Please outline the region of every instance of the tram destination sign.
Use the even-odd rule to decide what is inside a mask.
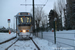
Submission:
[[[20,13],[20,15],[30,15],[27,13]]]

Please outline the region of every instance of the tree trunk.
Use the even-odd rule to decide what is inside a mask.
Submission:
[[[57,31],[59,31],[59,18],[57,18]]]
[[[60,11],[61,22],[60,20],[61,23],[60,24],[61,28],[61,32],[63,30],[62,25],[62,12]]]
[[[38,25],[36,20],[36,35],[37,37],[38,31],[37,32],[37,27]]]

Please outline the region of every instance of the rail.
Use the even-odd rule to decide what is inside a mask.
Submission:
[[[19,40],[17,38],[17,40],[5,49],[6,50],[7,50],[14,44]]]
[[[32,38],[30,38],[37,48],[39,50],[40,50],[40,49],[36,43],[34,42]]]
[[[0,42],[0,44],[3,44],[12,40],[16,38],[16,37],[16,36],[9,39],[2,42]]]

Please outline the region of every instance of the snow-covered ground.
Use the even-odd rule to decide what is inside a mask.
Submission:
[[[49,32],[43,32],[43,37],[45,39],[37,38],[37,37],[33,37],[33,39],[38,46],[41,50],[55,50],[56,49],[56,50],[62,49],[62,50],[66,50],[69,49],[70,50],[72,49],[74,50],[73,47],[70,47],[70,46],[64,46],[64,44],[58,43],[56,45],[52,43],[51,41],[55,39],[53,37],[50,37],[50,36],[53,36],[54,33],[50,31]],[[31,40],[20,40],[16,42],[13,46],[9,48],[9,50],[37,50],[37,49]],[[68,39],[74,39],[75,40],[75,37],[74,36],[75,36],[75,33],[73,29],[72,31],[66,31],[64,30],[64,31],[57,31],[56,34],[57,37],[68,38]],[[9,33],[0,33],[0,42],[4,41],[6,40],[9,39],[17,35],[14,33],[9,34]],[[0,50],[5,50],[7,47],[10,46],[13,42],[15,42],[17,39],[14,39],[8,42],[0,45]],[[64,43],[65,42],[66,44],[72,45],[72,46],[75,46],[74,44],[75,44],[74,41],[68,40],[68,41],[65,40],[64,39],[58,39],[58,38],[56,39],[57,41],[62,42]],[[39,33],[39,36],[41,37],[41,35],[40,35],[41,33]],[[66,34],[64,35],[64,34]],[[59,47],[58,47],[59,46]],[[64,46],[64,47],[63,46]]]
[[[8,49],[9,50],[37,50],[36,46],[35,46],[31,40],[21,40],[17,42],[13,45],[13,46]]]
[[[57,46],[52,43],[44,39],[36,38],[34,39],[33,39],[38,46],[39,46],[40,50],[55,50],[56,47]]]
[[[63,31],[56,31],[56,45],[57,43],[58,47],[62,47],[69,50],[75,50],[75,30],[66,30],[68,31],[65,30]],[[43,32],[43,38],[49,41],[54,43],[54,32],[50,31],[46,32]],[[38,33],[38,34],[41,39],[41,32]]]
[[[6,43],[0,45],[0,50],[4,50],[13,43],[18,39],[14,39]]]
[[[11,46],[8,50],[37,50],[36,46],[34,44],[31,40],[18,40],[15,44]],[[49,42],[46,40],[35,37],[33,37],[33,39],[38,46],[41,50],[55,50],[53,49],[57,46],[55,45],[50,42]],[[14,33],[8,34],[10,33],[0,33],[0,42],[4,41],[11,38],[15,36],[15,34]],[[0,50],[4,50],[9,46],[14,43],[17,39],[18,38],[14,39],[6,43],[0,45]]]
[[[20,40],[18,41],[7,50],[38,50],[34,44],[31,40]],[[50,42],[49,42],[46,40],[38,38],[35,38],[33,39],[40,49],[41,50],[54,50],[56,47],[56,45],[55,45]],[[0,45],[0,50],[4,50],[16,40],[16,39],[13,40],[4,44]]]
[[[2,42],[11,38],[16,36],[16,34],[14,33],[8,34],[10,33],[0,33],[0,42]]]

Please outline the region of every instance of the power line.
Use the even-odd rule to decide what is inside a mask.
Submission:
[[[41,8],[43,9],[45,7],[48,1],[49,0],[47,0],[44,6],[44,7]]]
[[[34,6],[31,4],[19,4],[21,5],[30,6]],[[45,6],[45,4],[34,4],[37,6]]]
[[[49,0],[47,0],[45,4],[35,4],[35,6],[46,6],[46,5],[48,1]],[[19,5],[30,6],[34,6],[31,4],[21,4]],[[25,1],[26,3],[26,0]]]

